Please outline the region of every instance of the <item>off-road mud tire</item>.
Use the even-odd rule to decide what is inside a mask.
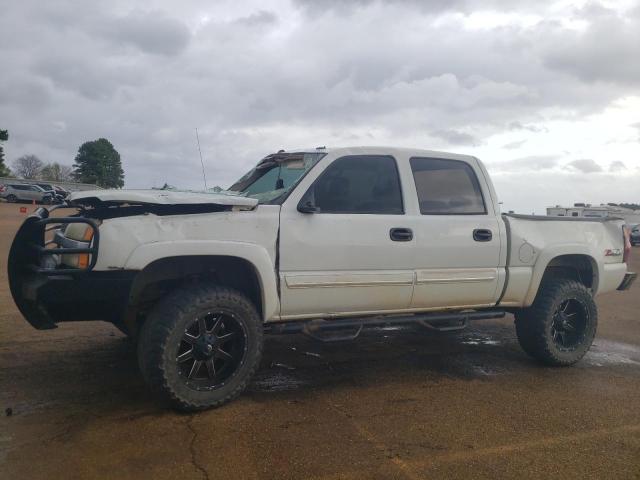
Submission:
[[[141,329],[138,344],[138,362],[144,379],[151,389],[162,402],[182,411],[196,411],[220,406],[236,398],[247,386],[259,366],[263,349],[263,324],[254,304],[244,295],[236,290],[217,286],[199,286],[179,289],[162,300],[153,308]],[[208,391],[200,391],[189,388],[179,374],[176,364],[175,353],[186,327],[199,312],[223,308],[234,313],[234,318],[242,323],[245,333],[246,350],[242,362],[235,373],[224,385]]]
[[[531,307],[515,312],[515,324],[517,337],[521,346],[526,353],[535,359],[547,365],[554,366],[568,366],[576,363],[587,353],[595,337],[597,326],[597,309],[591,291],[581,283],[567,278],[556,278],[543,281],[535,300]],[[571,300],[578,303],[585,312],[584,331],[574,348],[562,348],[553,340],[552,327],[554,320],[554,315],[565,300]]]

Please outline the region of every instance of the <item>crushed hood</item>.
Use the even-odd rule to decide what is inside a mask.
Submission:
[[[254,207],[259,203],[257,199],[237,195],[217,193],[164,190],[117,190],[98,190],[75,192],[66,197],[69,203],[75,205],[96,205],[102,203],[117,204],[146,205],[216,205],[244,207],[249,209]]]

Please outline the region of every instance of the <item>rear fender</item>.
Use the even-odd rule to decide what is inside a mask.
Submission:
[[[598,290],[600,274],[603,268],[603,263],[596,261],[594,253],[585,244],[575,244],[568,244],[556,245],[551,248],[545,248],[539,255],[533,269],[531,282],[529,288],[525,297],[524,306],[529,306],[533,303],[538,291],[543,277],[547,268],[553,259],[565,255],[583,255],[589,258],[591,262],[593,271],[593,278],[592,289],[595,296]]]

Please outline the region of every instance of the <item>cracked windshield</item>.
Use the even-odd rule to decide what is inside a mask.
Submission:
[[[282,153],[266,156],[260,164],[245,175],[229,188],[229,192],[237,192],[245,196],[258,199],[260,203],[272,202],[287,193],[326,153]]]

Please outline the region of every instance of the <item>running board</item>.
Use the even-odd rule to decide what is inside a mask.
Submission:
[[[487,310],[485,311],[474,311],[450,313],[366,317],[362,318],[348,318],[327,320],[321,319],[280,322],[265,325],[265,334],[291,334],[302,333],[314,339],[324,342],[353,340],[357,338],[364,328],[386,326],[418,324],[435,331],[446,332],[461,330],[465,328],[469,321],[502,318],[506,315],[504,310]],[[322,336],[321,332],[337,332],[343,330],[353,330],[351,332],[340,335]]]

